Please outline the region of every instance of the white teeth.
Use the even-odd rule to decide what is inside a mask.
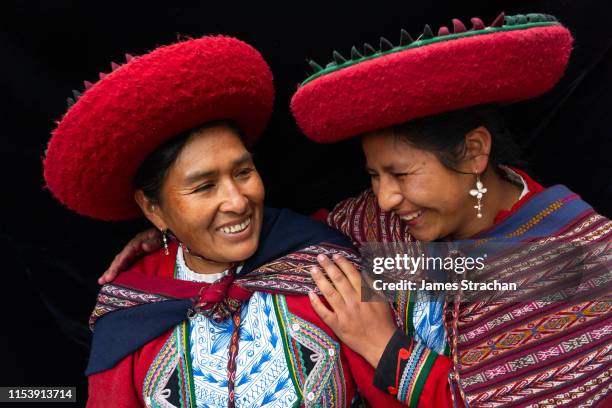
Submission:
[[[237,233],[242,231],[246,229],[249,225],[251,220],[250,217],[243,222],[239,224],[234,225],[227,227],[220,228],[220,231],[227,234]]]
[[[413,213],[409,215],[400,217],[402,220],[406,221],[410,221],[416,218],[422,214],[422,211],[418,211],[418,212]]]

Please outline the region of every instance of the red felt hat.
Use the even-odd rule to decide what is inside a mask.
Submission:
[[[563,74],[571,52],[573,39],[569,31],[551,16],[539,14],[508,16],[502,14],[487,28],[480,19],[472,18],[472,30],[468,30],[460,20],[453,20],[453,30],[442,26],[435,36],[428,25],[416,42],[403,29],[399,47],[381,37],[379,51],[366,43],[363,56],[354,46],[348,60],[334,50],[334,61],[323,68],[311,60],[315,72],[301,84],[291,101],[291,110],[302,131],[312,140],[323,143],[340,141],[370,131],[384,128],[422,117],[487,103],[509,103],[538,96],[552,88]]]
[[[133,198],[133,177],[147,156],[166,141],[182,132],[214,120],[232,120],[244,133],[248,144],[252,144],[264,129],[271,114],[274,94],[271,71],[259,52],[249,45],[234,38],[222,36],[209,36],[160,47],[145,55],[135,58],[128,56],[128,62],[120,67],[113,63],[113,71],[92,85],[86,82],[86,91],[81,95],[74,93],[78,100],[69,109],[52,133],[44,161],[44,175],[48,188],[63,204],[80,214],[106,220],[123,220],[138,217],[141,213]]]

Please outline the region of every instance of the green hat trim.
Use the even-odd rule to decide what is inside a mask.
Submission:
[[[351,50],[351,56],[348,60],[338,52],[333,50],[333,60],[324,67],[312,60],[307,61],[314,72],[299,85],[302,86],[315,79],[322,76],[359,63],[386,55],[403,51],[407,49],[420,47],[440,42],[453,40],[461,38],[507,31],[520,30],[543,26],[559,25],[559,23],[554,16],[534,13],[525,15],[506,16],[502,12],[489,27],[485,27],[481,20],[477,18],[471,18],[472,30],[457,32],[457,27],[466,28],[459,20],[453,20],[455,28],[455,33],[434,36],[429,25],[425,26],[424,32],[414,41],[405,30],[401,29],[400,45],[396,47],[388,40],[381,36],[379,50],[375,50],[368,42],[364,46],[364,54],[360,53],[354,45]],[[447,28],[443,27],[447,32]]]

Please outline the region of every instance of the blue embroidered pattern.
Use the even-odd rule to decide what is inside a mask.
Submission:
[[[290,407],[299,399],[289,375],[289,371],[272,302],[272,295],[256,291],[242,310],[242,318],[239,349],[237,357],[236,390],[236,407]],[[209,407],[227,406],[228,393],[227,388],[227,356],[234,323],[229,319],[219,324],[198,314],[191,322],[190,346],[197,407]]]
[[[438,291],[428,291],[420,290],[412,292],[416,295],[413,316],[413,324],[417,341],[424,343],[430,349],[439,354],[443,354],[446,346],[446,335],[443,320],[444,292]]]

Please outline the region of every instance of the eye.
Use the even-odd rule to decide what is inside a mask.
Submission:
[[[194,190],[193,189],[193,193],[202,192],[204,192],[212,189],[213,187],[214,189],[215,184],[211,183],[207,183],[198,187]]]
[[[396,178],[400,178],[404,177],[408,175],[408,173],[392,173],[392,175]]]
[[[379,175],[376,173],[368,173],[370,178],[374,179],[378,179]]]
[[[249,167],[248,168],[244,168],[239,170],[237,174],[237,177],[246,177],[256,169]]]

